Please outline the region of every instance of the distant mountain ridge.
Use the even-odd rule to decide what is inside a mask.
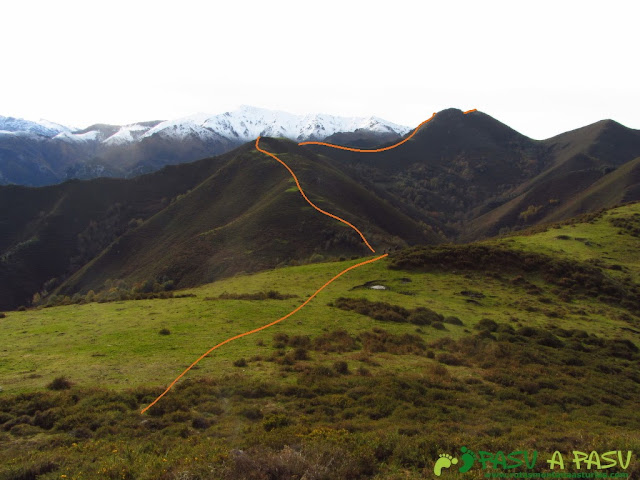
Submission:
[[[259,136],[281,137],[295,141],[322,140],[334,134],[357,132],[375,143],[399,138],[411,129],[376,117],[345,117],[323,114],[298,115],[243,105],[236,110],[215,115],[201,113],[173,120],[140,122],[123,126],[98,124],[79,130],[45,121],[35,122],[9,117],[0,117],[0,184],[19,184],[37,186],[57,183],[72,178],[88,179],[100,176],[121,177],[125,178],[156,170],[167,164],[177,164],[223,153]]]
[[[14,117],[7,117],[0,115],[0,135],[14,134],[15,135],[35,135],[50,138],[64,132],[70,133],[74,129],[62,125],[44,120],[40,120],[36,122]]]

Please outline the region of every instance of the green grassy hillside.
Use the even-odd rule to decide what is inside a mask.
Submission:
[[[328,280],[356,260],[281,268],[252,275],[244,274],[180,292],[181,298],[83,304],[10,312],[1,320],[0,375],[0,478],[156,479],[371,478],[383,479],[434,478],[433,467],[442,452],[461,458],[461,446],[477,451],[538,451],[540,459],[532,471],[545,472],[552,451],[634,451],[627,473],[639,476],[640,428],[640,260],[640,204],[633,204],[543,229],[476,244],[410,248],[347,273],[319,294],[306,308],[276,326],[225,345],[197,365],[169,394],[143,416],[139,413],[190,363],[219,341],[270,322],[288,313]],[[453,468],[442,475],[453,479],[484,478],[478,461],[467,474]]]

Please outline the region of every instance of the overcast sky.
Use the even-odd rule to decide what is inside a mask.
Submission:
[[[479,109],[533,138],[545,138],[607,117],[639,129],[640,83],[638,27],[639,1],[444,1],[270,1],[256,2],[212,1],[33,1],[4,1],[0,15],[0,114],[36,120],[42,118],[82,128],[96,122],[122,124],[145,120],[174,118],[199,112],[220,113],[244,104],[299,113],[325,113],[363,116],[374,115],[412,127],[442,108]]]

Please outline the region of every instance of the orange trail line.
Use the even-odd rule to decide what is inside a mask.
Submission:
[[[301,142],[297,145],[320,145],[338,149],[356,152],[365,153],[372,153],[385,151],[390,150],[397,147],[410,140],[417,132],[422,126],[429,122],[435,117],[436,113],[432,113],[434,114],[428,119],[419,124],[409,136],[403,140],[393,145],[377,149],[360,149],[342,146],[323,142],[310,141],[306,142]],[[477,111],[477,109],[473,109],[463,112],[465,114],[471,113]]]
[[[311,202],[304,192],[297,177],[291,168],[274,154],[260,148],[259,143],[260,135],[256,140],[255,146],[257,150],[273,158],[283,165],[289,172],[292,176],[302,196],[312,207],[318,211],[347,225],[356,231],[370,250],[375,253],[375,251],[360,230],[352,224],[345,220],[321,209]]]
[[[169,392],[176,383],[190,370],[213,351],[222,346],[230,342],[238,339],[258,332],[268,328],[288,318],[300,310],[305,306],[325,288],[340,277],[349,271],[357,268],[377,261],[388,256],[388,253],[375,258],[367,260],[351,266],[345,269],[327,282],[314,293],[304,302],[295,309],[286,315],[272,322],[257,328],[237,335],[229,338],[211,348],[202,355],[180,374],[167,388],[162,394],[157,397],[154,401],[140,412],[143,414]]]
[[[298,145],[321,145],[343,150],[365,153],[373,153],[385,151],[390,150],[399,146],[410,140],[417,132],[422,126],[428,123],[435,117],[436,113],[432,113],[434,114],[428,119],[424,121],[414,129],[414,131],[408,137],[401,141],[393,145],[377,149],[360,149],[348,147],[322,142],[311,141],[298,143]]]

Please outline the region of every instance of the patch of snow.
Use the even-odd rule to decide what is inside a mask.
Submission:
[[[147,127],[137,124],[122,126],[117,132],[102,142],[107,145],[121,145],[135,142],[139,140],[144,134],[150,130],[150,127]]]
[[[72,133],[68,132],[64,132],[60,133],[54,137],[53,136],[54,140],[57,140],[69,142],[90,142],[99,140],[100,132],[94,130],[81,134]]]
[[[164,136],[183,139],[191,135],[207,138],[214,134],[241,142],[250,141],[260,136],[284,137],[296,141],[319,140],[338,132],[352,132],[358,129],[364,129],[379,133],[394,133],[403,135],[409,132],[411,128],[391,123],[377,117],[341,117],[325,114],[296,115],[291,113],[241,105],[237,110],[216,115],[210,115],[201,113],[175,120],[163,122],[146,132],[143,137],[160,134]]]

